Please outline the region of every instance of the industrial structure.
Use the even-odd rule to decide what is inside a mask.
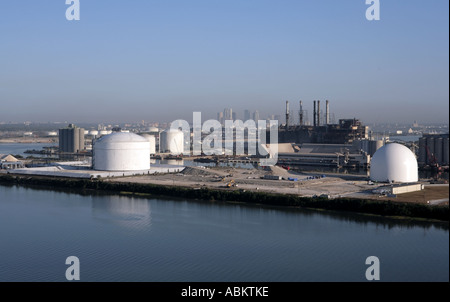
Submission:
[[[384,146],[385,143],[384,140],[380,140],[362,139],[357,139],[352,142],[353,148],[360,151],[361,153],[365,153],[373,157],[373,156],[377,150]]]
[[[23,162],[14,157],[14,156],[6,154],[0,154],[0,169],[13,169],[22,168],[24,167]]]
[[[409,183],[418,182],[418,164],[414,154],[410,149],[400,144],[392,143],[384,146],[375,153],[371,161],[370,174],[371,181],[384,182]]]
[[[347,144],[308,144],[310,143],[296,144],[285,143],[278,145],[278,164],[284,166],[316,166],[341,167],[368,168],[371,156],[368,153],[361,151],[357,145]]]
[[[432,167],[447,166],[450,164],[449,159],[449,134],[424,134],[419,140],[419,147],[418,162],[420,167],[428,166]]]
[[[184,151],[184,134],[182,131],[174,129],[169,129],[160,133],[159,146],[159,152],[162,153],[170,153],[173,155],[179,155],[183,153]]]
[[[59,129],[59,151],[67,153],[77,153],[81,151],[85,150],[85,139],[84,135],[85,131],[83,128],[79,128],[72,124],[70,124],[65,128]]]
[[[320,104],[320,100],[314,100],[313,105],[313,125],[309,126],[304,124],[305,114],[303,108],[303,102],[300,100],[299,121],[298,125],[293,124],[289,108],[289,102],[286,100],[286,124],[280,126],[278,134],[278,141],[281,143],[294,143],[298,144],[305,143],[332,144],[352,144],[354,140],[368,139],[369,128],[363,125],[362,122],[356,119],[340,119],[338,124],[330,124],[330,115],[329,102],[327,99],[326,104],[325,120],[323,122]],[[270,141],[269,135],[266,141]]]
[[[93,151],[92,166],[94,170],[107,171],[140,171],[150,169],[150,142],[145,138],[136,134],[132,133],[115,132],[101,137],[93,142]]]
[[[150,154],[152,155],[156,154],[156,136],[151,134],[143,133],[144,134],[140,134],[140,135],[148,140],[150,144]]]

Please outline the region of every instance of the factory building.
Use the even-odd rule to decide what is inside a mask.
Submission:
[[[323,118],[320,106],[320,101],[314,101],[313,122],[313,126],[305,125],[304,121],[306,117],[305,112],[303,109],[303,102],[300,102],[299,120],[299,124],[295,125],[292,120],[289,108],[289,102],[286,102],[286,124],[280,125],[278,136],[278,141],[281,143],[293,143],[300,144],[305,143],[328,144],[350,144],[354,141],[360,139],[368,139],[368,135],[369,131],[368,127],[363,125],[362,122],[356,119],[340,119],[338,124],[330,124],[330,105],[329,101],[326,101],[325,106],[325,113]],[[270,142],[270,138],[268,134],[267,141]]]
[[[140,171],[150,169],[150,142],[145,138],[136,134],[132,133],[115,132],[101,137],[93,142],[93,156],[92,165],[94,170],[105,171]]]
[[[76,153],[85,150],[85,139],[84,135],[85,131],[83,128],[79,128],[72,124],[70,124],[65,128],[59,129],[59,152]]]
[[[388,144],[380,148],[374,155],[371,161],[370,172],[370,177],[372,181],[383,182],[410,183],[418,182],[418,164],[415,156],[411,150],[401,144],[393,143],[392,144]]]
[[[299,144],[291,144],[287,143],[278,145],[278,164],[283,165],[314,166],[343,167],[356,167],[367,168],[370,162],[370,155],[365,152],[361,152],[361,150],[350,144],[311,144],[307,143]]]
[[[447,166],[450,164],[449,159],[449,134],[424,134],[419,140],[419,149],[418,160],[419,166]]]

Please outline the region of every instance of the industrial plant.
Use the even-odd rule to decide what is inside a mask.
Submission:
[[[327,99],[324,104],[325,112],[321,109],[323,102],[314,99],[312,125],[304,108],[303,100],[299,102],[298,119],[292,114],[289,101],[286,101],[285,122],[278,125],[277,166],[261,166],[259,159],[272,155],[237,153],[237,144],[243,144],[248,153],[250,143],[255,144],[252,130],[248,129],[244,138],[233,137],[230,149],[211,155],[202,154],[194,156],[191,148],[193,137],[180,130],[170,128],[170,124],[161,128],[152,126],[140,130],[101,125],[96,129],[87,129],[71,124],[59,130],[58,146],[51,150],[57,158],[29,162],[6,155],[2,156],[1,168],[5,173],[69,178],[100,179],[117,182],[127,182],[152,183],[162,185],[175,185],[198,188],[202,187],[270,192],[306,196],[324,196],[330,199],[341,197],[398,198],[402,195],[424,190],[426,181],[419,179],[419,169],[429,169],[448,172],[449,156],[449,134],[425,134],[419,138],[417,144],[406,144],[392,143],[387,137],[375,138],[369,128],[357,119],[339,119],[337,123],[331,122],[330,103]],[[222,122],[227,118],[235,119],[237,114],[227,107],[220,117]],[[261,150],[271,150],[270,136],[267,135]],[[223,138],[222,145],[230,148],[230,142]],[[200,130],[202,138],[211,134]],[[250,111],[246,109],[245,116],[250,118]],[[448,202],[448,197],[438,201]],[[241,169],[238,164],[248,166]],[[259,119],[259,113],[252,116]],[[347,169],[343,174],[340,169]]]

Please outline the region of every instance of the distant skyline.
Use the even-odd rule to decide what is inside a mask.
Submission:
[[[311,1],[289,0],[212,0],[133,1],[81,0],[81,21],[67,21],[65,0],[44,1],[6,0],[0,4],[0,104],[0,122],[37,122],[56,121],[114,123],[145,121],[168,122],[177,119],[192,120],[193,111],[201,111],[204,119],[215,119],[218,112],[230,107],[243,120],[244,110],[259,111],[259,116],[280,115],[284,121],[285,100],[290,101],[292,111],[297,115],[300,99],[312,122],[313,100],[330,101],[330,110],[337,120],[343,118],[356,118],[367,124],[380,123],[412,124],[416,120],[419,124],[449,122],[449,1],[402,0],[394,1],[381,0],[381,21],[367,21],[365,0],[345,1],[321,0]]]

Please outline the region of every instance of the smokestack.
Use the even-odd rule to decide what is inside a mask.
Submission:
[[[314,104],[313,119],[313,126],[315,127],[317,125],[316,122],[317,121],[316,114],[316,100],[314,100]]]
[[[326,125],[328,125],[330,121],[329,118],[329,102],[330,101],[326,100]]]
[[[290,126],[289,125],[289,101],[286,101],[286,127]]]
[[[299,116],[299,120],[300,126],[303,126],[303,104],[301,100],[300,102],[300,107]]]
[[[318,100],[317,103],[317,126],[320,126],[320,122],[321,124],[320,119],[320,100]]]

